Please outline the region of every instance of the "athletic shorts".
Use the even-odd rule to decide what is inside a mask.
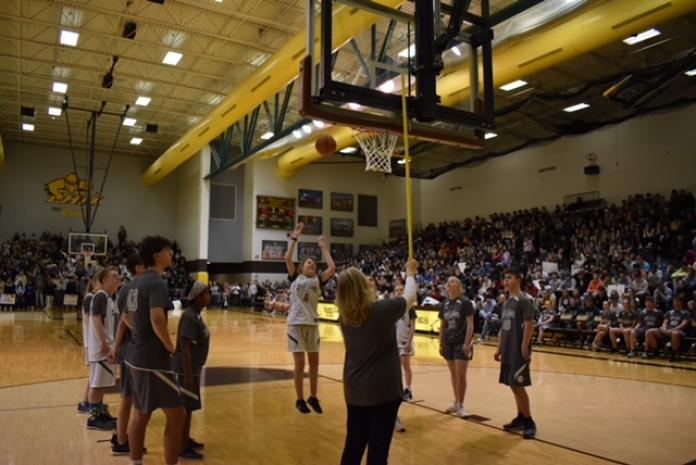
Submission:
[[[637,336],[638,341],[642,342],[645,340],[645,336],[648,330],[652,329],[654,328],[641,327],[636,330]]]
[[[99,361],[97,362],[90,362],[90,388],[105,388],[115,386],[115,366],[105,361]]]
[[[130,382],[128,378],[129,377],[128,372],[129,371],[127,365],[124,363],[120,363],[120,375],[121,373],[120,382],[120,389],[121,397],[124,398],[131,396],[132,394]]]
[[[443,356],[447,361],[454,360],[463,360],[468,361],[473,359],[473,354],[474,350],[472,345],[470,349],[469,356],[465,356],[463,349],[464,343],[444,343],[443,348]]]
[[[531,386],[530,366],[531,360],[530,361],[514,364],[501,364],[499,383],[512,387],[517,386]]]
[[[137,409],[143,413],[147,414],[151,413],[159,408],[172,408],[184,405],[179,385],[173,372],[169,370],[148,369],[140,368],[128,364],[128,375],[134,404]]]
[[[200,376],[198,375],[193,376],[193,385],[191,390],[184,388],[184,376],[180,374],[177,374],[177,381],[181,387],[184,404],[185,409],[189,412],[202,409],[200,389]]]
[[[288,336],[288,352],[319,352],[320,340],[319,329],[317,325],[289,325],[287,334]]]
[[[415,355],[413,340],[409,341],[408,339],[402,340],[397,337],[397,345],[400,356],[411,356],[411,357]],[[405,349],[410,346],[410,351]]]

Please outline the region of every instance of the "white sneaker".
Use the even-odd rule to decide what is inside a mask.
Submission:
[[[455,401],[453,405],[449,407],[445,410],[445,413],[451,414],[453,413],[457,413],[460,407],[458,403],[458,402]]]
[[[399,418],[397,417],[395,424],[394,430],[397,432],[405,432],[406,430],[402,423],[401,423]]]
[[[463,405],[457,409],[457,415],[461,418],[466,418],[471,416],[471,414],[465,409]]]

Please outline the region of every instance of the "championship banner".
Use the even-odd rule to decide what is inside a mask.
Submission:
[[[295,198],[290,198],[272,197],[259,195],[257,198],[257,208],[256,227],[266,229],[276,229],[292,231],[294,227],[295,215]]]
[[[0,305],[15,305],[16,301],[16,297],[15,294],[9,294],[4,293],[0,294]]]

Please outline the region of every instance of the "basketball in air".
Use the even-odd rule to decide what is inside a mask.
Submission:
[[[323,156],[328,156],[336,152],[337,146],[336,140],[332,136],[328,135],[323,135],[316,140],[315,145],[317,152]]]

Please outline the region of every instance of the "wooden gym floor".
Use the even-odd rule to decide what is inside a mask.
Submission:
[[[469,385],[465,405],[477,420],[464,420],[442,413],[452,400],[447,367],[437,354],[437,342],[431,337],[417,335],[414,365],[414,402],[403,405],[399,414],[408,431],[395,434],[390,457],[390,465],[438,463],[509,464],[582,464],[589,463],[682,464],[696,459],[693,420],[696,416],[696,366],[686,363],[680,367],[637,364],[614,359],[580,357],[548,352],[534,354],[530,394],[534,416],[539,428],[538,439],[530,442],[500,429],[516,412],[510,391],[497,383],[498,371],[491,346],[477,345],[468,373]],[[323,323],[319,394],[325,409],[325,415],[300,415],[294,408],[291,355],[286,352],[286,320],[234,311],[212,310],[204,313],[213,337],[203,393],[204,409],[193,415],[192,436],[205,444],[205,464],[338,464],[345,434],[345,411],[341,381],[343,349],[339,327]],[[112,457],[108,441],[111,433],[86,430],[86,416],[76,415],[76,404],[82,398],[87,374],[81,346],[76,342],[78,323],[74,319],[52,320],[38,313],[0,313],[0,464],[93,464],[105,465],[130,463],[126,457]],[[160,411],[153,416],[146,441],[149,452],[144,463],[162,463],[163,416]],[[105,397],[115,415],[119,398],[115,391]],[[170,318],[170,332],[175,332],[178,318]]]

